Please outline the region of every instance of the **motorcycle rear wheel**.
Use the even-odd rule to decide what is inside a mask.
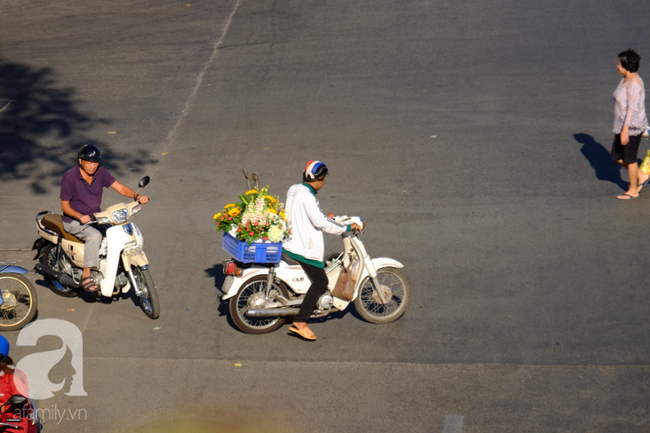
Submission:
[[[380,324],[393,322],[403,315],[410,301],[410,287],[406,278],[398,269],[390,267],[385,267],[377,270],[377,280],[384,294],[388,299],[388,303],[384,305],[375,290],[374,283],[370,277],[366,277],[362,284],[358,295],[354,302],[357,312],[367,321],[371,323]]]
[[[57,250],[56,245],[49,243],[43,250],[39,259],[40,264],[44,266],[57,271],[61,270],[56,258],[56,254]],[[53,292],[62,297],[74,297],[77,293],[75,289],[65,286],[59,282],[49,277],[44,276],[45,281]]]
[[[267,284],[267,276],[256,276],[246,281],[239,290],[235,296],[230,299],[229,306],[230,315],[237,327],[242,331],[249,334],[264,334],[272,332],[281,327],[285,322],[285,318],[250,318],[245,315],[246,311],[250,308],[250,304],[258,298],[264,295]],[[271,297],[275,291],[287,298],[289,297],[288,291],[282,282],[280,285],[274,283],[271,292]]]
[[[11,331],[20,329],[30,322],[36,314],[37,306],[37,295],[33,286],[29,280],[20,274],[8,273],[4,273],[0,275],[0,288],[4,302],[0,307],[0,331]]]
[[[136,280],[137,285],[141,292],[139,299],[140,307],[147,316],[152,319],[156,319],[159,317],[160,311],[159,301],[156,289],[148,269],[144,269],[135,265],[132,269],[133,274]]]

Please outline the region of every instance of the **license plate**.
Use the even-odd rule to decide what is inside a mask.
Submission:
[[[225,279],[221,289],[224,294],[227,294],[234,281],[234,276],[230,275]]]

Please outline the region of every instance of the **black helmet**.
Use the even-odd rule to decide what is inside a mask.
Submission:
[[[78,158],[88,161],[97,162],[101,161],[101,153],[98,147],[94,145],[90,144],[84,144],[80,149],[78,153]]]

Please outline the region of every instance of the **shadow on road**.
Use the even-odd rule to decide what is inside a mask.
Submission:
[[[239,331],[239,329],[231,319],[229,313],[229,300],[222,300],[221,298],[225,293],[222,288],[226,277],[223,272],[223,264],[216,264],[209,268],[204,270],[209,277],[214,279],[214,287],[219,290],[214,292],[217,299],[219,317],[225,316],[229,325],[235,330]]]
[[[589,162],[595,173],[597,179],[604,181],[608,181],[616,184],[623,189],[627,189],[630,184],[622,179],[620,173],[621,166],[611,159],[610,152],[605,146],[595,141],[591,135],[582,133],[578,133],[573,135],[576,141],[582,144],[581,152]]]
[[[77,290],[74,295],[73,295],[68,298],[74,298],[79,299],[86,303],[96,303],[109,304],[115,301],[130,299],[136,307],[139,307],[139,299],[134,290],[130,290],[126,293],[121,292],[109,298],[101,296],[97,293],[92,293],[81,290]],[[40,286],[50,291],[52,291],[45,278],[39,275],[40,278],[35,280],[36,285]]]
[[[226,277],[223,272],[223,264],[214,264],[211,268],[205,269],[207,276],[214,279],[214,284],[215,288],[219,289],[223,294],[222,287]]]
[[[79,104],[75,90],[71,88],[60,88],[57,84],[56,72],[49,68],[35,69],[23,64],[13,63],[0,59],[0,181],[19,180],[26,180],[35,194],[45,194],[54,189],[58,189],[60,178],[64,172],[75,164],[76,153],[80,146],[90,141],[104,149],[108,147],[106,143],[86,134],[94,126],[111,124],[108,120],[95,117],[76,108]],[[121,154],[111,149],[106,149],[102,164],[118,175],[123,171],[119,169],[128,158],[129,167],[137,167],[153,162],[145,155]]]

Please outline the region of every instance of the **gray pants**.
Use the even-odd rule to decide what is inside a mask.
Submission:
[[[84,267],[99,269],[99,249],[102,241],[103,235],[101,231],[91,226],[84,227],[79,221],[75,220],[69,223],[64,222],[63,224],[66,231],[84,241]]]

